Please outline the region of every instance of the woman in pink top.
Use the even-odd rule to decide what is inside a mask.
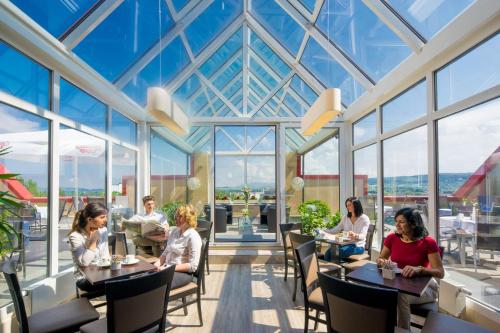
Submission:
[[[428,232],[424,225],[422,218],[417,210],[412,208],[402,208],[395,214],[396,228],[396,232],[387,236],[384,242],[383,248],[377,262],[380,267],[390,260],[397,263],[399,268],[402,269],[401,275],[406,278],[425,275],[440,279],[444,277],[444,270],[439,252],[439,248],[435,240],[428,236]],[[398,326],[402,328],[408,329],[410,325],[410,304],[418,304],[432,302],[436,301],[438,286],[434,279],[433,279],[421,297],[410,296],[399,292],[398,299]]]

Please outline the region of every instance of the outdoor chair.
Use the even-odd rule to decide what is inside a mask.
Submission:
[[[320,272],[319,274],[319,283],[321,287],[323,302],[327,320],[326,321],[327,329],[329,333],[336,332],[368,332],[375,333],[404,332],[406,331],[395,327],[397,318],[397,310],[398,294],[397,290],[368,286],[344,281],[337,278]]]
[[[285,224],[281,224],[279,225],[282,238],[283,242],[284,253],[285,265],[285,272],[284,281],[287,281],[288,269],[289,263],[295,270],[296,264],[295,257],[293,253],[293,250],[289,235],[290,232],[301,233],[301,229],[302,223],[289,223]]]
[[[207,255],[207,251],[208,247],[207,241],[203,241],[202,245],[200,258],[198,266],[196,272],[193,273],[193,276],[196,280],[196,282],[191,282],[184,286],[171,290],[169,298],[169,301],[182,300],[182,304],[178,305],[167,310],[167,314],[173,312],[182,308],[184,309],[184,314],[187,315],[187,306],[191,304],[197,303],[198,314],[200,325],[200,327],[203,326],[202,312],[201,307],[201,293],[202,281],[204,277],[204,269],[205,265],[203,264]],[[191,295],[196,294],[196,298],[191,300],[187,301],[187,296]]]
[[[80,328],[80,332],[84,333],[113,332],[143,332],[157,327],[159,332],[165,332],[165,320],[170,289],[175,269],[175,264],[159,272],[153,273],[116,281],[108,281],[105,285],[107,305],[107,309],[106,318],[86,324]]]
[[[313,236],[302,234],[298,234],[292,232],[288,234],[292,248],[293,253],[296,255],[295,250],[301,245],[313,241],[316,246],[315,240]],[[316,256],[319,267],[321,271],[331,271],[340,276],[341,272],[341,266],[334,263],[318,259],[321,257],[323,257],[323,255],[316,252]],[[295,301],[296,297],[297,281],[303,276],[300,274],[300,270],[298,266],[298,259],[299,258],[295,257],[294,274],[294,290],[292,300]]]
[[[216,206],[215,209],[215,224],[214,228],[215,228],[214,232],[217,233],[225,233],[227,230],[227,211],[225,207],[223,206]]]
[[[315,321],[314,329],[317,329],[318,322],[326,324],[326,321],[319,318],[319,311],[324,312],[325,311],[321,289],[319,286],[318,276],[319,268],[316,253],[316,244],[314,240],[301,245],[297,248],[295,248],[295,253],[299,266],[300,271],[302,278],[302,288],[304,299],[305,321],[304,332],[308,332],[308,323],[310,318]],[[316,311],[316,315],[312,317],[309,313],[311,309]]]
[[[87,299],[78,299],[35,313],[30,316],[27,315],[22,294],[17,276],[13,269],[13,263],[8,261],[3,264],[2,270],[13,301],[15,313],[19,323],[19,332],[22,333],[34,332],[38,333],[51,332],[73,332],[78,331],[81,326],[99,318],[99,314],[92,306]]]
[[[267,215],[267,226],[268,232],[275,233],[277,230],[277,213],[276,206],[274,205],[270,205],[268,206]]]

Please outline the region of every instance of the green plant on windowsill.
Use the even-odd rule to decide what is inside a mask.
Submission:
[[[309,200],[299,205],[298,210],[300,215],[300,219],[302,223],[302,233],[310,235],[314,235],[314,229],[328,229],[332,228],[338,224],[341,218],[340,212],[337,211],[333,216],[329,207],[324,201],[318,200]]]
[[[170,226],[175,226],[175,213],[178,207],[178,206],[182,204],[182,202],[178,201],[172,201],[162,206],[161,211],[166,215],[167,219],[168,222]]]
[[[13,214],[11,212],[23,207],[23,205],[13,200],[16,198],[8,191],[0,191],[0,261],[3,261],[5,257],[11,253],[14,247],[15,242],[13,241],[17,239],[17,244],[20,240],[20,236],[13,227],[7,220],[7,217]],[[5,180],[16,179],[17,174],[0,174],[0,180]],[[9,153],[9,147],[0,148],[0,156],[5,155]]]

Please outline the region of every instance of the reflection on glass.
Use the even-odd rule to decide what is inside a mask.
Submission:
[[[284,62],[282,58],[275,53],[263,40],[259,38],[257,34],[250,30],[250,37],[249,46],[257,55],[260,58],[281,78],[285,77],[292,69]],[[253,56],[252,54],[249,55]]]
[[[390,71],[410,55],[411,51],[404,42],[375,15],[361,0],[348,1],[342,0],[334,0],[330,1],[325,1],[316,22],[319,28],[325,35],[328,38],[339,47],[359,66],[373,79],[377,81]]]
[[[251,0],[249,4],[250,13],[256,16],[257,20],[273,35],[277,37],[276,38],[292,55],[296,55],[299,49],[305,32],[294,19],[289,16],[283,8],[274,1],[264,0]]]
[[[123,218],[127,219],[133,216],[136,211],[136,179],[137,153],[134,151],[116,144],[113,144],[112,153],[112,197],[111,218],[110,222],[112,230],[121,231],[119,222]]]
[[[437,95],[437,109],[441,109],[449,105],[486,90],[500,84],[500,53],[500,34],[497,34],[469,52],[460,57],[436,73]]]
[[[395,230],[395,223],[394,218],[395,214],[400,208],[407,207],[417,207],[423,214],[425,223],[427,220],[428,182],[428,171],[427,166],[428,162],[427,147],[427,127],[423,126],[390,138],[383,141],[383,183],[384,197],[383,201],[384,209],[384,236]]]
[[[48,154],[49,136],[49,121],[37,116],[0,103],[0,149],[10,147],[10,153],[0,156],[0,173],[18,173],[17,181],[0,181],[0,191],[8,191],[14,196],[16,201],[25,203],[26,209],[19,209],[14,212],[6,211],[0,204],[0,213],[6,221],[18,231],[21,242],[13,240],[15,250],[13,256],[14,261],[24,255],[26,260],[18,264],[18,276],[22,288],[46,277],[48,273],[47,264],[47,228],[49,224],[48,213],[49,200],[48,196],[49,162]],[[0,298],[0,307],[4,306],[11,301],[8,292]],[[7,290],[4,279],[0,284],[0,290]]]
[[[78,88],[74,85],[63,79],[60,79],[60,114],[70,119],[93,128],[102,132],[106,132],[107,114],[107,108],[105,104]]]
[[[474,1],[472,0],[459,0],[447,1],[425,0],[416,1],[412,0],[386,0],[390,5],[424,37],[428,40],[430,39],[439,31],[457,16]]]
[[[120,113],[118,111],[112,110],[111,132],[110,134],[114,137],[129,143],[135,145],[137,140],[137,124]]]
[[[274,126],[216,126],[215,131],[215,205],[215,239],[219,241],[246,241],[250,242],[261,241],[275,241],[279,219],[276,206],[275,151],[276,137]],[[245,186],[249,189],[246,193],[242,190]]]
[[[364,212],[369,218],[372,224],[378,225],[377,216],[377,154],[376,145],[374,144],[355,151],[353,156],[354,182],[354,191],[353,195],[360,199]],[[376,228],[373,240],[372,247],[378,250],[380,249],[380,245],[378,243],[378,228]]]
[[[340,87],[342,94],[342,103],[348,106],[364,92],[364,88],[347,73],[345,69],[334,60],[314,39],[310,38],[307,44],[300,62],[315,76],[322,82],[325,87]]]
[[[376,135],[376,115],[375,110],[359,120],[353,124],[353,144],[356,145],[370,139],[374,138]]]
[[[199,70],[206,78],[211,78],[214,73],[218,70],[237,52],[241,50],[243,41],[242,36],[242,29],[240,29],[227,40],[211,57],[200,66]]]
[[[49,109],[49,71],[44,67],[28,58],[0,40],[0,90],[19,98],[41,107],[45,109]]]
[[[440,245],[445,247],[444,263],[448,273],[453,280],[467,284],[474,297],[495,307],[500,308],[500,297],[484,292],[489,288],[491,279],[496,273],[500,259],[498,253],[500,241],[500,163],[500,135],[498,129],[500,125],[500,99],[498,98],[468,110],[460,112],[438,121],[438,175],[439,197],[438,203],[439,237]],[[467,274],[473,267],[480,274],[471,276]]]
[[[60,162],[59,171],[59,206],[60,210],[59,214],[60,218],[59,225],[59,272],[73,266],[73,262],[69,245],[68,243],[64,241],[70,231],[74,216],[78,210],[82,209],[88,202],[99,202],[105,205],[106,147],[105,141],[77,130],[64,126],[60,126],[59,137],[65,139],[59,141],[58,145]]]
[[[381,108],[383,124],[382,122],[383,131],[385,132],[403,125],[409,122],[425,115],[427,110],[426,103],[427,105],[426,92],[426,81],[424,80],[409,89],[385,104]]]
[[[188,172],[187,154],[170,143],[154,130],[152,130],[150,139],[151,151],[151,155],[150,194],[155,196],[158,208],[169,202],[175,201],[186,202],[186,184]]]
[[[117,8],[84,39],[73,49],[75,53],[105,78],[110,81],[114,81],[133,63],[159,40],[160,26],[162,36],[172,28],[174,24],[169,12],[165,1],[151,1],[147,3],[136,0],[124,1],[118,8]],[[161,4],[161,24],[159,20],[159,11],[158,4]]]

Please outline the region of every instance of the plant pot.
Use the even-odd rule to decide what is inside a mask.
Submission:
[[[388,269],[382,268],[382,275],[384,279],[388,279],[393,280],[395,278],[396,274],[394,270],[392,269]]]
[[[110,266],[110,269],[113,270],[117,270],[121,269],[122,263],[120,262],[112,262]]]

